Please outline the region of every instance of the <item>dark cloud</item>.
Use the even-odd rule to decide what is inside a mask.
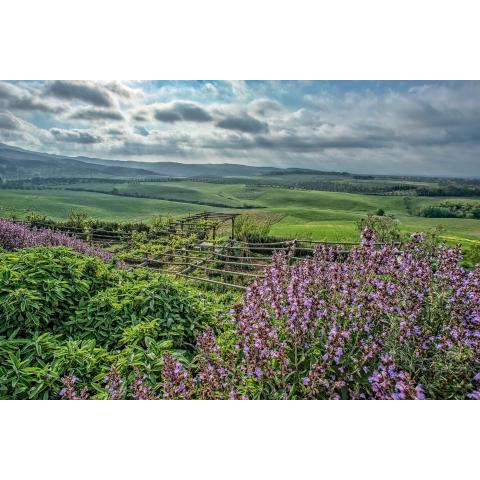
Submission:
[[[127,132],[123,129],[119,128],[109,128],[104,131],[107,135],[116,136],[126,135]]]
[[[156,109],[154,115],[157,120],[168,123],[174,123],[179,121],[202,122],[208,122],[212,120],[212,117],[208,111],[196,104],[189,102],[175,102],[171,104],[167,104]]]
[[[107,82],[104,86],[106,87],[105,88],[119,96],[128,99],[134,98],[136,91],[116,81],[111,81],[113,82]]]
[[[267,99],[259,99],[251,102],[249,106],[252,112],[258,115],[262,116],[266,116],[271,113],[281,111],[282,107],[278,102]]]
[[[64,110],[64,108],[58,105],[51,104],[34,95],[27,90],[5,82],[0,82],[0,100],[5,103],[6,108],[13,110],[30,111],[38,111],[48,113],[58,113]]]
[[[159,110],[157,110],[154,115],[155,119],[156,119],[162,122],[170,123],[174,123],[182,120],[182,118],[179,113],[173,110],[163,109]]]
[[[135,128],[135,132],[140,135],[144,136],[148,136],[149,135],[149,131],[145,128],[141,126],[136,126]]]
[[[239,115],[229,115],[224,118],[216,123],[216,126],[220,128],[239,131],[246,133],[260,133],[268,131],[268,124],[260,121],[253,117],[247,114],[243,114]]]
[[[52,128],[50,131],[56,140],[63,142],[75,143],[84,144],[93,144],[102,142],[102,138],[99,136],[86,131],[76,130],[67,130]]]
[[[100,85],[88,82],[80,81],[55,81],[46,87],[46,94],[55,97],[67,100],[78,100],[100,107],[113,107],[113,101],[109,93]]]
[[[79,109],[69,116],[70,119],[89,120],[123,120],[124,118],[120,111],[112,110],[98,109],[88,108],[83,109]]]
[[[9,112],[5,112],[5,113],[0,112],[0,129],[11,130],[21,130],[22,128],[21,122],[13,115]]]
[[[145,122],[150,120],[149,116],[149,112],[148,112],[145,110],[138,110],[132,114],[131,115],[131,119],[132,119],[139,122]]]
[[[347,136],[341,136],[336,138],[308,136],[291,134],[274,137],[260,136],[255,139],[255,146],[262,148],[299,152],[306,152],[319,151],[323,149],[368,149],[381,148],[392,144],[392,140],[382,136],[367,136],[363,137]]]
[[[187,156],[187,152],[175,141],[166,139],[164,140],[157,140],[151,143],[140,141],[126,140],[122,145],[116,146],[111,148],[110,153],[114,155],[143,156],[148,156],[183,157]]]

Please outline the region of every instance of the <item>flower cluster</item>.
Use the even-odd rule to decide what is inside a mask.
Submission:
[[[420,400],[425,399],[425,394],[421,385],[413,386],[409,375],[401,371],[397,371],[391,356],[386,355],[381,358],[380,364],[378,368],[369,379],[371,385],[376,399],[415,399]]]
[[[88,391],[86,387],[81,390],[78,395],[75,388],[75,384],[79,379],[73,375],[69,375],[62,378],[63,388],[60,390],[59,395],[62,398],[68,400],[85,400],[89,398]]]
[[[189,372],[183,367],[179,361],[174,358],[171,354],[165,354],[163,357],[163,369],[162,373],[164,381],[163,386],[163,397],[166,399],[188,399],[192,398],[193,388],[193,380]]]
[[[109,395],[109,398],[113,400],[120,400],[125,398],[125,390],[124,383],[119,373],[116,368],[112,366],[104,380],[105,388]]]
[[[468,398],[478,400],[480,400],[480,372],[479,372],[475,375],[474,380],[475,385],[476,383],[477,390],[472,391],[469,395],[468,393]]]
[[[169,353],[163,356],[162,383],[158,387],[165,399],[296,399],[373,399],[480,398],[480,305],[480,266],[469,272],[460,267],[460,250],[441,245],[432,245],[417,233],[401,247],[393,244],[376,247],[373,232],[366,230],[359,245],[346,255],[340,249],[323,245],[318,247],[313,255],[292,263],[292,252],[274,253],[272,265],[266,268],[263,276],[248,287],[242,302],[234,306],[230,314],[231,323],[216,335],[210,327],[196,338],[196,353],[190,365],[185,367]],[[138,398],[150,398],[151,390],[138,388]]]
[[[147,376],[141,373],[140,369],[134,366],[135,376],[132,386],[131,384],[132,395],[134,399],[139,400],[152,400],[157,399],[156,395],[152,391],[151,387],[146,384],[146,380]]]
[[[0,219],[0,246],[8,250],[13,250],[37,246],[65,246],[84,254],[98,257],[105,261],[112,260],[112,254],[99,248],[93,247],[82,241],[76,238],[63,233],[54,231],[50,229],[43,229],[31,228],[2,219]]]
[[[319,246],[312,257],[307,257],[292,266],[288,255],[283,252],[274,254],[272,266],[267,268],[263,279],[255,281],[247,290],[243,302],[234,307],[231,314],[236,336],[236,355],[229,359],[215,357],[215,341],[209,332],[207,345],[203,337],[198,341],[199,355],[210,359],[205,368],[198,364],[194,397],[208,391],[208,398],[228,398],[231,391],[253,398],[367,398],[390,399],[466,398],[465,381],[458,381],[458,371],[474,372],[480,365],[480,268],[468,273],[459,264],[461,258],[458,249],[427,244],[422,235],[415,234],[402,248],[391,244],[376,249],[374,234],[368,230],[363,233],[361,245],[353,249],[347,257],[337,248]]]

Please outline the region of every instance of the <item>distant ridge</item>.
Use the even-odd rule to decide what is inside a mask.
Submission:
[[[159,174],[144,168],[133,168],[125,166],[114,166],[102,165],[101,163],[89,162],[78,160],[77,158],[31,151],[15,147],[0,143],[0,178],[9,179],[19,179],[37,177],[142,177],[155,176]]]
[[[299,169],[284,169],[276,167],[259,167],[236,164],[191,164],[172,162],[150,162],[111,160],[79,156],[73,157],[32,151],[0,143],[0,177],[7,179],[18,179],[36,177],[139,177],[158,176],[181,177],[214,176],[244,176],[261,175],[291,171],[296,171]],[[301,169],[301,170],[314,172],[314,170]]]

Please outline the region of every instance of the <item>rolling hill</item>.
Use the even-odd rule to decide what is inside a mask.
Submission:
[[[71,157],[35,152],[3,144],[0,144],[0,178],[13,179],[19,179],[37,177],[143,177],[159,175],[145,168],[136,168],[118,165],[113,166],[98,164],[91,162],[87,162]]]
[[[273,175],[298,169],[285,169],[274,167],[258,167],[236,164],[197,164],[170,162],[148,162],[113,160],[94,158],[83,156],[72,157],[32,151],[0,143],[0,178],[11,179],[20,179],[36,177],[146,177],[152,176],[189,177],[203,176],[207,177],[252,176]]]

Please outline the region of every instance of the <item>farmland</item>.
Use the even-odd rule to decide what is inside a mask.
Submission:
[[[87,183],[71,183],[38,190],[0,189],[0,206],[2,215],[24,215],[28,211],[36,211],[58,220],[67,218],[70,211],[77,210],[83,211],[93,218],[126,221],[148,221],[157,215],[178,216],[204,211],[227,211],[265,216],[271,214],[277,221],[272,228],[272,234],[284,237],[331,241],[351,241],[357,238],[356,222],[365,215],[383,209],[386,214],[394,216],[399,222],[400,230],[404,232],[426,231],[439,226],[443,227],[443,237],[453,242],[469,243],[480,240],[480,221],[469,218],[427,218],[414,214],[421,208],[450,200],[479,201],[479,197],[438,197],[366,194],[297,189],[284,186],[264,186],[241,182],[246,180],[238,178],[232,183],[233,179],[228,179],[228,183],[217,183],[183,180],[164,182],[128,182],[108,183],[92,181]],[[282,176],[282,181],[287,182],[286,176]],[[291,182],[299,176],[292,176]]]

